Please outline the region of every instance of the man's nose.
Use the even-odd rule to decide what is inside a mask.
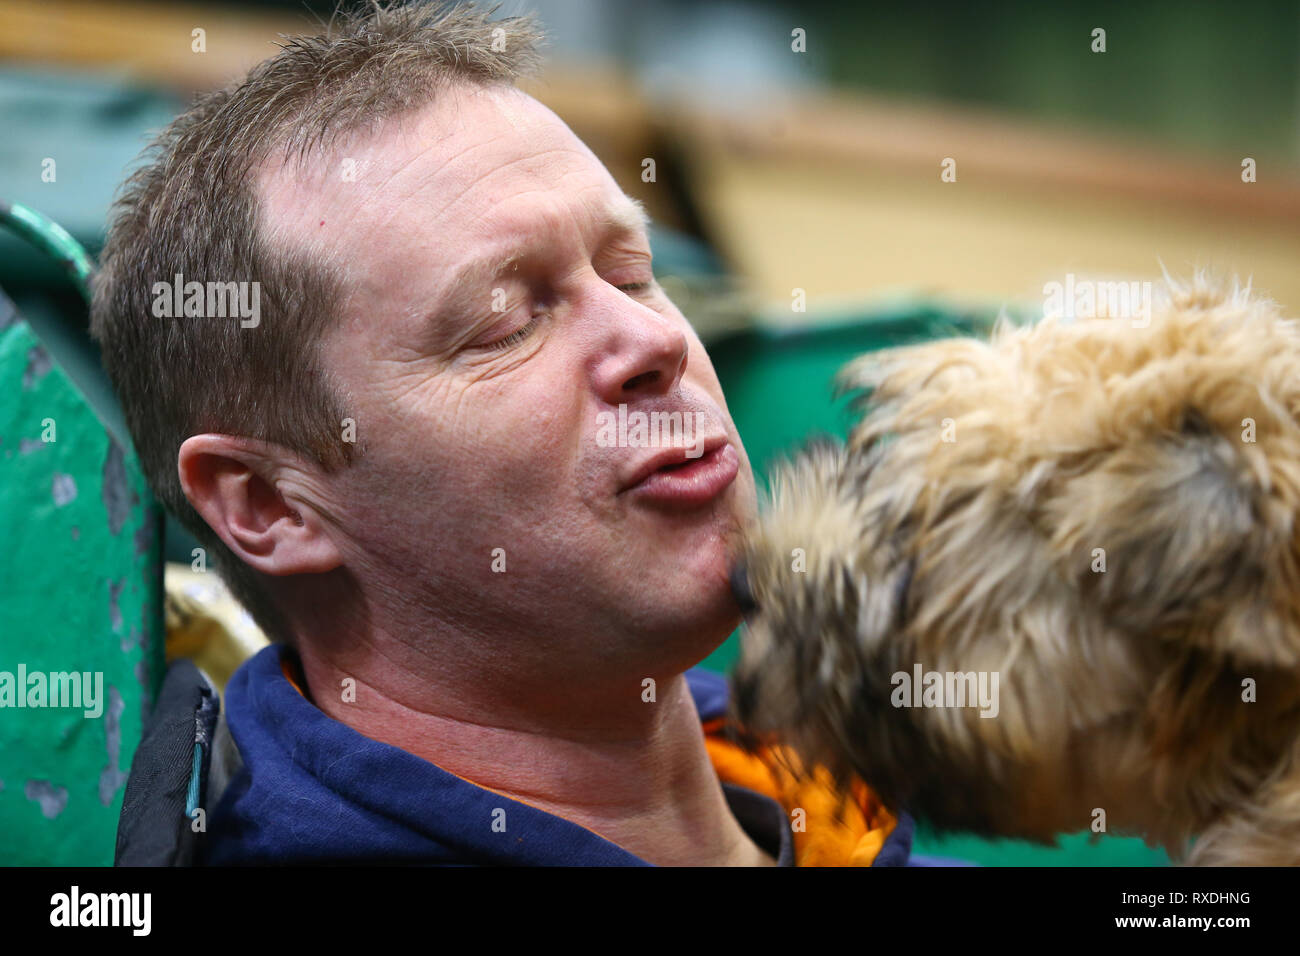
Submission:
[[[614,406],[640,396],[669,393],[685,374],[689,355],[689,337],[683,320],[660,312],[611,287],[614,297],[602,296],[602,342],[596,370],[596,384],[601,397]]]

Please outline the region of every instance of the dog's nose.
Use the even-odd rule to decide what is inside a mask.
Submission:
[[[730,585],[735,600],[744,615],[748,616],[759,609],[750,586],[747,568],[744,562],[740,561],[733,565],[730,572]]]

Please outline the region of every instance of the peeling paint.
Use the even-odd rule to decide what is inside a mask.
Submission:
[[[38,803],[42,813],[47,819],[55,819],[65,808],[68,801],[68,791],[66,787],[55,787],[47,780],[27,780],[24,790],[27,799]]]
[[[152,614],[154,610],[147,604],[141,604],[141,617],[140,646],[144,652],[140,661],[142,668],[147,668],[147,663],[150,659],[149,650],[153,640]],[[148,669],[139,672],[145,676],[140,679],[147,695],[150,684],[147,678]],[[146,720],[151,710],[147,710],[144,715]]]
[[[29,349],[27,364],[23,374],[23,390],[30,390],[43,376],[49,372],[53,365],[51,357],[44,347],[38,344]]]
[[[147,654],[137,661],[134,669],[136,679],[142,688],[141,699],[141,720],[142,726],[146,725],[153,710],[152,696],[150,691],[149,670],[146,660]],[[143,644],[147,647],[148,643],[148,636],[146,632]]]
[[[52,497],[56,507],[61,507],[76,499],[77,493],[76,483],[72,475],[63,473],[55,473],[52,482]]]
[[[6,786],[0,794],[0,860],[17,865],[108,866],[113,862],[114,837],[134,752],[154,700],[164,658],[160,551],[163,513],[153,500],[130,441],[113,437],[59,364],[55,351],[48,372],[36,379],[45,364],[34,334],[21,318],[0,335],[0,376],[13,400],[0,405],[0,484],[11,496],[11,545],[0,565],[8,580],[26,580],[30,586],[0,604],[0,670],[5,656],[44,671],[67,669],[73,650],[79,670],[103,673],[102,718],[88,721],[80,715],[0,710],[0,774]],[[40,422],[47,417],[58,419],[60,443],[41,442]],[[152,531],[139,533],[150,512],[155,514]],[[142,541],[149,545],[143,556],[135,551]],[[25,370],[31,389],[22,389]]]
[[[124,579],[117,581],[108,580],[110,625],[113,632],[118,633],[122,630],[123,621],[119,605],[119,597],[126,583]],[[124,645],[123,650],[127,650]]]
[[[146,509],[141,526],[137,529],[134,540],[135,553],[137,557],[143,556],[148,553],[154,542],[157,534],[155,509],[151,507]]]
[[[102,475],[102,497],[107,511],[110,531],[114,536],[118,535],[129,516],[131,510],[138,502],[138,498],[129,483],[126,471],[124,455],[122,447],[113,437],[109,435],[109,450],[104,463]]]
[[[105,726],[108,763],[101,773],[99,781],[99,800],[105,806],[111,805],[116,791],[126,782],[127,774],[118,769],[121,744],[121,725],[120,718],[125,706],[121,693],[114,687],[110,685],[108,689],[109,703],[105,713]]]

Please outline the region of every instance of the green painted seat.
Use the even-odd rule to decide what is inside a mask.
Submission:
[[[161,511],[149,491],[130,441],[86,397],[87,390],[108,389],[102,380],[89,389],[76,384],[64,366],[72,364],[80,379],[103,372],[37,333],[0,290],[0,465],[0,537],[5,542],[0,552],[0,865],[111,865],[126,776],[163,673],[164,636],[162,612]],[[84,683],[85,697],[69,705]]]

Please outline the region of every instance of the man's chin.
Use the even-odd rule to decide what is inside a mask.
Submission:
[[[677,650],[668,656],[681,656],[683,668],[694,665],[714,651],[742,622],[742,614],[732,594],[726,574],[710,573],[703,577],[696,577],[670,590],[674,597],[653,608],[645,606],[643,594],[641,600],[649,645],[666,650],[669,645]]]
[[[641,663],[646,676],[665,677],[681,673],[698,665],[721,646],[733,632],[741,619],[738,613],[734,618],[720,618],[709,620],[676,621],[664,625],[655,635],[647,637],[642,646],[653,655]]]

